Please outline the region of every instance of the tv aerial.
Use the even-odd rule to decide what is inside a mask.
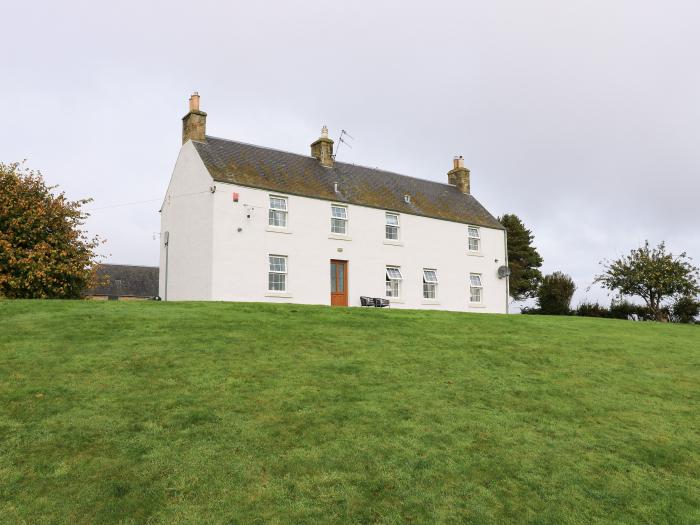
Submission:
[[[337,158],[337,155],[340,148],[341,144],[346,144],[347,146],[348,147],[352,149],[352,145],[343,137],[346,137],[351,140],[354,140],[354,136],[353,138],[346,130],[342,129],[340,135],[338,139],[338,146],[337,146],[335,154],[333,155],[334,159]]]

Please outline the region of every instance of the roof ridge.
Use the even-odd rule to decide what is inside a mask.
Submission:
[[[347,166],[357,167],[375,171],[379,171],[398,176],[447,187],[455,187],[449,184],[401,173],[376,167],[372,167],[360,164],[336,161],[336,164],[341,164]],[[314,157],[276,148],[255,144],[247,142],[208,135],[206,137],[227,142],[230,142],[258,148],[297,156],[308,159],[315,159]],[[465,196],[471,197],[471,194],[465,194]],[[206,142],[201,143],[206,145]]]
[[[314,159],[314,157],[309,156],[277,148],[269,147],[242,141],[213,136],[211,135],[206,135],[207,138],[212,138],[228,142],[231,142],[243,145],[256,147],[257,148],[289,154],[309,159]],[[206,145],[206,142],[202,143]]]

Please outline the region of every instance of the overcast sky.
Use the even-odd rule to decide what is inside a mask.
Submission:
[[[387,2],[218,2],[41,2],[0,0],[2,17],[0,161],[28,160],[29,167],[41,169],[48,183],[57,184],[72,198],[94,197],[89,229],[107,240],[104,251],[108,262],[156,265],[158,261],[159,206],[181,144],[181,123],[191,91],[199,91],[209,134],[306,154],[325,123],[334,139],[343,128],[354,136],[353,149],[341,149],[337,159],[445,182],[455,154],[462,154],[472,174],[472,193],[495,215],[516,212],[534,232],[546,273],[559,269],[573,276],[579,288],[575,303],[586,297],[609,301],[604,291],[586,292],[602,258],[617,256],[645,241],[666,241],[674,252],[686,251],[700,263],[700,30],[700,4],[696,1],[589,1]],[[108,208],[104,207],[145,200],[152,202]]]

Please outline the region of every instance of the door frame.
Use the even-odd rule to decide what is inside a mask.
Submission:
[[[333,305],[333,299],[334,293],[331,287],[330,294],[330,298],[331,306],[349,306],[349,261],[341,259],[330,259],[329,264],[336,263],[336,286],[338,281],[338,263],[341,263],[344,267],[344,294],[344,304],[340,305]],[[336,291],[336,295],[341,295],[341,294]]]

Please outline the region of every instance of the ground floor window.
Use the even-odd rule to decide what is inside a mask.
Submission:
[[[385,274],[386,278],[386,297],[396,299],[400,297],[401,287],[401,283],[403,279],[401,272],[399,267],[387,266]]]
[[[268,290],[275,292],[285,292],[287,288],[286,286],[287,278],[287,256],[271,255],[269,257]]]
[[[433,300],[437,299],[437,289],[438,283],[437,274],[437,270],[433,269],[423,269],[423,298]]]
[[[482,303],[482,297],[483,287],[481,278],[481,274],[470,274],[470,303]]]

